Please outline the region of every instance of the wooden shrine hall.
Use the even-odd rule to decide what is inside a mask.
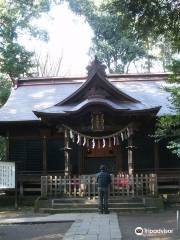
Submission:
[[[63,77],[33,78],[19,79],[11,92],[9,99],[0,110],[0,134],[6,137],[7,141],[7,149],[6,160],[16,162],[19,182],[36,180],[39,181],[41,176],[54,175],[64,176],[81,175],[92,175],[97,172],[101,164],[105,164],[110,172],[114,174],[123,173],[131,174],[152,173],[159,175],[165,174],[172,175],[180,171],[180,162],[166,147],[166,142],[155,143],[152,136],[155,129],[155,124],[158,117],[167,114],[173,114],[170,109],[170,104],[168,100],[169,94],[163,88],[168,74],[106,74],[104,65],[96,59],[87,67],[87,77]]]

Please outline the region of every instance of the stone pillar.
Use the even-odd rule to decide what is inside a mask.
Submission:
[[[154,143],[154,170],[157,175],[159,171],[159,144],[155,142]]]
[[[47,140],[46,136],[43,136],[43,175],[47,175]]]
[[[65,168],[64,172],[65,176],[71,175],[70,174],[70,155],[69,150],[70,152],[69,142],[69,138],[67,129],[65,129],[64,132],[64,148],[65,164]]]
[[[128,140],[128,173],[129,175],[133,174],[134,169],[132,168],[134,168],[133,163],[133,140],[131,135]]]

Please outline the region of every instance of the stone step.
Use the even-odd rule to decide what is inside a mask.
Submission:
[[[51,201],[56,204],[61,203],[80,203],[89,204],[98,203],[98,199],[96,198],[97,199],[76,198],[60,198],[56,199],[52,199]],[[129,204],[134,203],[141,203],[143,202],[142,199],[127,199],[113,198],[109,198],[109,203],[131,203]]]
[[[61,208],[95,208],[93,207],[98,208],[98,203],[90,203],[86,204],[76,203],[53,203],[52,206],[52,208],[56,209]],[[108,204],[110,208],[130,208],[139,207],[143,207],[145,206],[141,203],[110,203]]]
[[[50,198],[45,200],[41,199],[36,203],[35,208],[36,211],[40,211],[56,213],[65,212],[97,212],[98,206],[98,199],[78,198],[56,198],[54,199]],[[147,198],[145,199],[136,197],[130,199],[128,198],[110,197],[109,201],[109,205],[110,211],[122,212],[127,211],[125,212],[140,211],[156,211],[163,208],[162,200],[158,198]]]
[[[98,212],[98,208],[63,208],[59,209],[49,208],[41,208],[40,207],[39,212],[46,213],[73,213],[75,212],[80,213],[97,212]],[[144,207],[135,207],[133,208],[109,208],[109,211],[112,212],[120,212],[118,213],[123,212],[145,212],[146,210],[146,208]],[[155,209],[148,209],[148,211],[152,211]]]
[[[116,202],[119,203],[131,203],[135,202],[138,203],[142,203],[143,201],[141,197],[141,199],[135,198],[130,198],[132,199],[126,198],[109,198],[109,202],[116,203]]]

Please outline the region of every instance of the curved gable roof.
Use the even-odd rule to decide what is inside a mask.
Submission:
[[[78,101],[78,99],[80,103],[82,97],[86,95],[86,98],[90,97],[96,96],[100,91],[101,97],[102,98],[106,98],[106,95],[111,95],[114,99],[119,100],[125,102],[131,102],[136,103],[140,102],[136,99],[130,96],[114,86],[112,83],[107,80],[107,77],[105,71],[105,66],[95,58],[95,60],[87,67],[88,73],[87,79],[82,86],[69,96],[62,101],[55,105],[58,106],[69,104],[71,104]]]
[[[100,102],[100,98],[96,98],[97,94],[92,99],[93,93],[89,90],[88,86],[95,84],[96,79],[99,78],[102,84],[98,85],[101,89],[98,93],[100,95],[104,94],[104,100],[105,104],[109,104],[113,109],[118,108],[122,110],[128,108],[135,109],[135,107],[141,109],[152,109],[161,106],[161,108],[157,115],[174,114],[170,108],[170,102],[168,101],[169,95],[163,88],[167,74],[117,74],[115,75],[111,74],[107,76],[101,71],[98,72],[93,70],[90,73],[86,82],[85,83],[86,78],[73,78],[75,77],[67,78],[62,77],[60,78],[51,78],[25,79],[19,80],[17,88],[12,90],[9,98],[5,105],[0,108],[0,122],[10,122],[33,121],[40,121],[33,111],[46,111],[49,107],[48,111],[53,111],[55,107],[60,109],[59,103],[66,103],[70,102],[77,97],[77,104],[73,106],[72,110],[76,111],[97,100]],[[111,90],[113,92],[114,98],[110,100],[106,94],[111,94]],[[88,95],[87,101],[81,97],[85,94],[86,87],[86,98]],[[103,92],[101,87],[105,86],[106,83],[105,92]],[[64,106],[68,106],[65,104],[61,104],[61,110]],[[71,110],[72,105],[69,105],[69,109]]]

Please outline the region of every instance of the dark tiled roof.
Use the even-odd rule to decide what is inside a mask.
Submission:
[[[51,107],[62,101],[73,93],[82,85],[86,78],[79,77],[81,78],[49,78],[27,79],[23,79],[18,81],[18,85],[16,89],[12,89],[11,94],[8,100],[4,106],[0,110],[0,122],[21,121],[29,121],[38,120],[38,119],[33,112],[33,110],[38,111]],[[121,91],[130,96],[138,100],[148,108],[154,108],[152,107],[162,106],[158,114],[159,115],[170,114],[171,112],[169,107],[170,103],[168,101],[169,94],[162,88],[165,84],[166,74],[123,74],[119,75],[109,75],[107,78],[111,83]]]

